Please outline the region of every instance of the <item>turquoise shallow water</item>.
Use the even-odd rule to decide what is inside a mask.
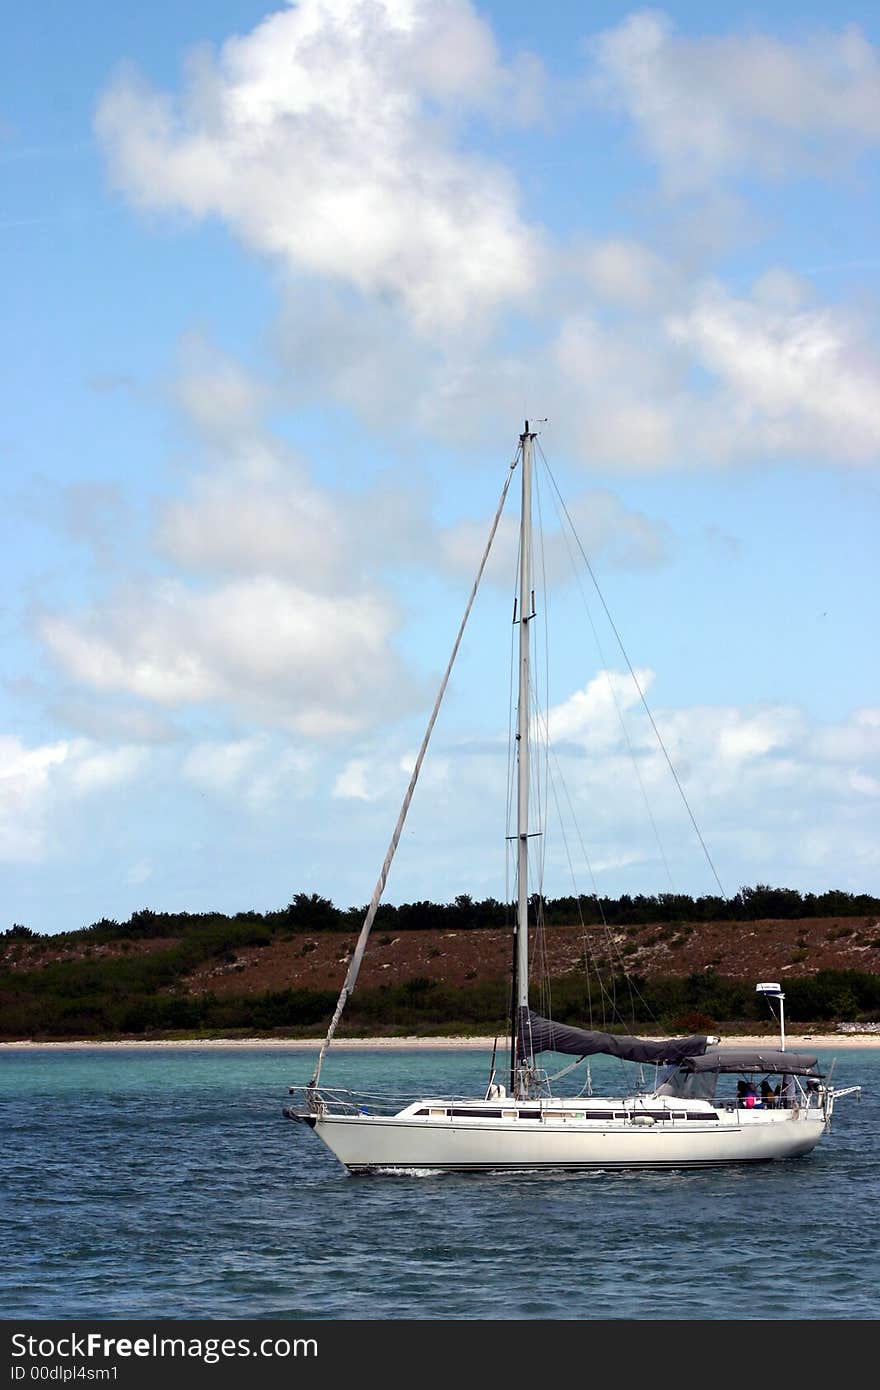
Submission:
[[[280,1117],[288,1083],[308,1079],[310,1056],[273,1050],[9,1051],[0,1055],[2,1162],[0,1310],[5,1317],[72,1318],[581,1319],[604,1318],[877,1318],[880,1303],[880,1051],[841,1051],[834,1081],[866,1086],[864,1101],[841,1100],[832,1134],[805,1160],[749,1168],[654,1174],[377,1176],[349,1178],[311,1132]],[[329,1056],[324,1081],[368,1090],[470,1092],[485,1085],[489,1054],[466,1052],[336,1052]]]

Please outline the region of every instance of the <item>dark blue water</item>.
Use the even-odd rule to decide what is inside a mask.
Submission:
[[[308,1079],[310,1056],[272,1051],[9,1051],[0,1055],[3,1185],[0,1213],[0,1313],[7,1318],[324,1318],[328,1319],[877,1318],[880,1306],[880,1051],[841,1051],[834,1081],[867,1086],[863,1102],[840,1101],[833,1131],[807,1159],[756,1167],[657,1174],[375,1176],[349,1178],[312,1132],[280,1117],[288,1082]],[[487,1056],[469,1052],[337,1052],[328,1058],[324,1081],[373,1090],[467,1092],[486,1084]]]

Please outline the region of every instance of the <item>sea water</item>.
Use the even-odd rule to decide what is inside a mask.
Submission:
[[[9,1051],[0,1054],[2,1173],[0,1313],[7,1318],[562,1319],[871,1319],[880,1312],[880,1051],[840,1051],[834,1084],[864,1084],[862,1105],[853,1096],[838,1103],[833,1130],[806,1159],[737,1168],[651,1173],[404,1175],[349,1176],[309,1129],[281,1118],[289,1083],[309,1079],[311,1055],[274,1049]],[[380,1093],[483,1093],[488,1075],[489,1053],[470,1051],[336,1051],[328,1056],[323,1081]],[[593,1080],[613,1079],[608,1058],[593,1063]]]

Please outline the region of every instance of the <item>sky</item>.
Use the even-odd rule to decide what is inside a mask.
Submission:
[[[880,255],[877,251],[880,21],[876,4],[668,5],[456,0],[205,0],[145,7],[47,2],[6,16],[0,122],[3,369],[0,378],[3,669],[0,690],[0,871],[6,920],[53,933],[141,910],[271,910],[308,891],[347,906],[369,900],[524,417],[532,419],[711,856],[705,858],[600,605],[569,565],[544,480],[547,578],[535,646],[554,654],[539,678],[561,792],[544,791],[550,823],[534,859],[548,893],[707,892],[758,883],[880,893],[880,714],[877,627],[880,428]],[[386,892],[391,901],[508,895],[507,757],[515,517],[508,514],[470,624]],[[576,810],[578,831],[553,828],[555,805]]]

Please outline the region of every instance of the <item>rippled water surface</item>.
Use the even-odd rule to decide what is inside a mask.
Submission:
[[[880,1051],[841,1051],[834,1078],[837,1085],[865,1084],[864,1102],[840,1101],[833,1131],[807,1159],[748,1168],[653,1174],[348,1176],[312,1132],[280,1117],[288,1083],[308,1079],[310,1055],[273,1050],[95,1051],[9,1051],[0,1055],[3,1164],[1,1312],[4,1317],[443,1319],[737,1318],[860,1319],[880,1317]],[[471,1091],[485,1086],[489,1056],[471,1052],[338,1052],[328,1058],[326,1083],[393,1092]]]

